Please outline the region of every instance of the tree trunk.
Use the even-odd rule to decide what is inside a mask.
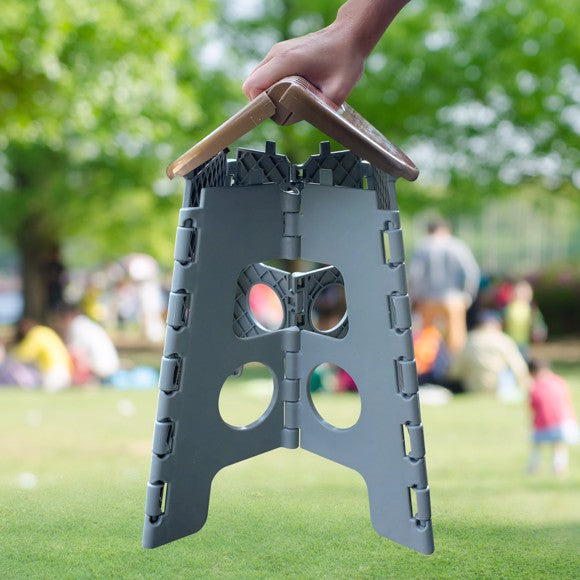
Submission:
[[[60,259],[60,242],[56,239],[55,232],[50,232],[41,218],[30,216],[16,239],[20,262],[20,268],[24,306],[24,315],[40,322],[46,322],[50,313],[62,303],[62,297],[64,273],[64,267]]]

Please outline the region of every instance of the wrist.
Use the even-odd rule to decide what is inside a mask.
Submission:
[[[338,9],[336,20],[331,24],[338,30],[345,41],[351,45],[353,49],[362,54],[364,58],[368,56],[380,39],[394,18],[409,0],[349,0]]]

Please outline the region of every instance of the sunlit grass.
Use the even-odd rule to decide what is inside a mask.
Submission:
[[[457,397],[444,407],[423,407],[436,548],[434,556],[423,556],[378,536],[371,527],[364,482],[358,474],[303,451],[281,449],[223,470],[214,481],[208,523],[198,534],[152,551],[140,548],[145,489],[149,468],[151,439],[157,396],[154,391],[141,392],[89,391],[51,395],[5,390],[0,391],[0,510],[0,572],[3,578],[171,577],[188,578],[424,578],[525,577],[576,578],[580,576],[580,448],[571,449],[571,475],[565,480],[555,479],[548,470],[536,477],[526,476],[525,467],[528,450],[528,416],[524,405],[504,405],[486,397]],[[343,414],[356,400],[350,395],[323,396],[328,410]],[[264,390],[249,382],[239,386],[247,395],[240,404],[251,406]],[[577,410],[580,406],[580,369],[570,367],[566,371],[574,392]]]

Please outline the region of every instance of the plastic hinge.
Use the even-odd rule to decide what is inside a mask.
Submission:
[[[400,330],[405,330],[411,328],[410,302],[408,294],[402,295],[394,294],[389,297],[390,309],[391,327]]]
[[[178,227],[176,235],[175,250],[174,256],[176,260],[183,264],[195,261],[197,234],[197,228],[182,227]]]
[[[299,400],[299,389],[300,383],[298,379],[291,379],[285,378],[282,383],[282,397],[284,401],[289,402],[295,402]]]
[[[299,214],[288,212],[284,214],[284,230],[283,235],[290,237],[295,237],[299,236]]]
[[[291,429],[299,429],[299,404],[296,402],[285,402],[284,407],[284,428]]]
[[[285,352],[287,357],[291,353],[295,354],[299,352],[301,347],[300,344],[300,331],[297,327],[292,327],[285,330],[283,336],[282,347]],[[287,373],[287,378],[298,378],[298,376],[291,376]]]
[[[300,237],[286,236],[282,236],[280,244],[280,255],[282,259],[293,260],[299,259],[301,252],[301,241]]]
[[[389,251],[390,255],[388,260],[389,264],[396,265],[400,264],[404,262],[404,249],[402,233],[402,229],[396,229],[390,230],[390,228],[387,232],[389,247]]]
[[[411,446],[411,450],[408,454],[408,457],[415,460],[422,459],[425,455],[425,448],[424,441],[423,428],[422,424],[416,425],[411,425],[407,424],[407,430],[409,434],[409,438]]]
[[[422,489],[415,489],[416,497],[416,503],[417,511],[414,517],[419,521],[423,522],[431,520],[430,494],[430,490],[428,486]]]
[[[281,208],[283,212],[297,213],[300,211],[301,201],[301,194],[299,190],[295,188],[290,189],[282,191]]]
[[[285,355],[285,379],[299,379],[300,377],[298,368],[299,354],[295,352],[287,352]]]
[[[167,393],[179,390],[182,368],[183,359],[177,355],[170,355],[172,356],[162,358],[160,371],[159,386],[160,390]]]
[[[418,392],[418,382],[415,359],[411,360],[400,360],[396,361],[397,369],[398,390],[401,393],[408,396],[413,395]]]
[[[173,328],[178,329],[187,325],[189,316],[190,300],[191,296],[189,293],[181,292],[171,292],[169,298],[167,318],[167,324]]]
[[[293,449],[298,448],[299,444],[299,429],[293,429],[283,428],[281,435],[281,446],[285,448]]]
[[[169,420],[162,421],[156,421],[154,426],[153,447],[153,453],[159,456],[163,456],[166,455],[172,451],[174,431],[175,423]]]
[[[146,499],[145,512],[148,517],[158,517],[163,514],[162,507],[165,484],[162,482],[149,483],[147,484]]]

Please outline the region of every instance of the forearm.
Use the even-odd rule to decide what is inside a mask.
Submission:
[[[353,38],[363,52],[365,57],[369,55],[390,24],[409,0],[348,0],[339,10],[334,24],[348,31],[349,35]]]

